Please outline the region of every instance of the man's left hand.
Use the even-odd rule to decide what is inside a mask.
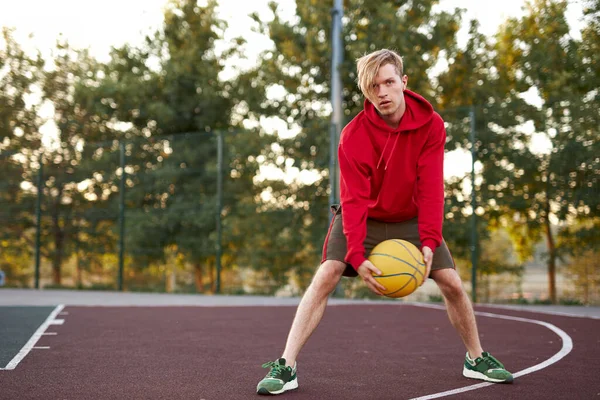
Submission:
[[[422,249],[426,270],[424,276],[422,284],[421,282],[421,286],[423,285],[429,276],[431,269],[432,262],[433,256],[433,251],[428,246],[424,246]]]

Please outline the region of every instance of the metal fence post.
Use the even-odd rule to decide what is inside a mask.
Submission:
[[[125,145],[122,140],[119,145],[120,153],[120,159],[121,177],[119,191],[119,255],[118,290],[123,291],[124,256],[124,249],[125,245],[124,241],[125,229],[125,182],[126,178],[125,165]]]
[[[343,59],[342,24],[343,8],[343,4],[342,0],[334,0],[334,6],[331,10],[332,22],[331,44],[332,48],[331,69],[331,100],[332,110],[330,128],[330,150],[329,173],[330,197],[330,206],[339,201],[339,182],[338,169],[337,150],[342,122],[343,115],[342,106],[342,82],[339,69],[342,63]]]
[[[472,271],[472,299],[473,303],[477,303],[477,263],[478,261],[477,250],[478,245],[477,240],[477,217],[475,212],[477,205],[476,199],[475,172],[475,162],[476,158],[475,141],[476,137],[475,128],[475,107],[471,105],[470,114],[470,136],[472,161],[471,182],[472,187],[471,196],[471,206],[472,210],[471,225],[471,249]]]
[[[342,107],[343,93],[343,86],[340,72],[340,68],[342,64],[344,51],[342,34],[343,0],[333,0],[333,7],[331,11],[332,24],[331,35],[331,102],[332,110],[330,126],[330,160],[329,164],[330,206],[340,202],[340,181],[337,150],[342,127],[343,113]],[[343,292],[342,281],[336,285],[333,295],[339,297],[343,297]],[[333,213],[328,213],[329,219],[327,226],[328,227],[334,217]]]
[[[223,196],[223,133],[219,130],[217,137],[217,193],[216,228],[217,232],[216,249],[216,280],[215,293],[220,293],[221,289],[221,269],[222,247],[222,218]]]
[[[43,195],[44,184],[43,177],[43,159],[40,154],[40,166],[38,171],[37,182],[37,190],[36,213],[36,225],[35,248],[35,288],[39,290],[40,284],[40,272],[41,250],[41,217],[42,215],[41,210],[41,206]]]

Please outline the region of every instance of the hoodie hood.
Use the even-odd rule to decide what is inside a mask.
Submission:
[[[429,122],[434,114],[434,110],[430,103],[421,96],[409,90],[404,90],[404,96],[406,107],[404,114],[397,129],[392,130],[392,132],[397,132],[414,130],[418,129]],[[369,100],[365,99],[364,104],[364,108],[366,116],[370,123],[388,134],[391,129],[379,114],[375,107]]]
[[[409,90],[404,90],[404,97],[406,106],[405,111],[400,121],[399,126],[395,129],[390,128],[379,114],[375,107],[369,100],[365,99],[364,108],[367,119],[378,131],[386,135],[385,145],[375,168],[379,168],[384,160],[384,156],[393,132],[395,133],[393,141],[392,148],[387,160],[385,160],[384,169],[387,169],[389,159],[394,153],[399,137],[398,133],[405,131],[411,131],[416,130],[429,123],[434,113],[433,108],[430,103],[421,96]]]

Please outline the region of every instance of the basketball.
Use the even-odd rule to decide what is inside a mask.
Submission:
[[[372,274],[376,280],[386,288],[386,291],[382,292],[385,296],[393,298],[399,298],[407,296],[414,292],[421,284],[423,281],[426,268],[421,251],[413,244],[404,240],[396,239],[390,239],[382,242],[375,246],[368,258],[370,262],[383,273],[379,275]]]

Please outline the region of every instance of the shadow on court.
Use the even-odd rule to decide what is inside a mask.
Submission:
[[[292,306],[204,307],[98,307],[66,306],[65,324],[48,327],[56,336],[42,336],[33,350],[12,371],[0,371],[0,399],[237,399],[264,398],[255,394],[256,383],[268,372],[260,365],[280,356],[296,308]],[[465,351],[444,310],[403,304],[375,305],[330,305],[321,324],[304,349],[298,361],[299,389],[279,397],[293,399],[411,399],[466,387],[481,382],[462,378],[462,364]],[[571,338],[574,345],[572,351],[559,361],[539,370],[517,378],[512,385],[494,385],[449,396],[462,399],[571,399],[596,398],[600,392],[597,374],[600,369],[600,320],[478,307],[480,311],[541,321],[559,328]],[[556,332],[540,324],[479,315],[478,319],[483,345],[515,373],[544,362],[564,350],[563,342]],[[49,314],[48,308],[38,312]]]

